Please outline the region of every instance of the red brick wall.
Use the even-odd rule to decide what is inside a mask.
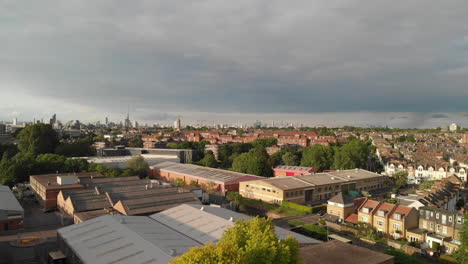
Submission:
[[[0,231],[15,230],[21,229],[23,226],[23,220],[22,218],[20,219],[4,220],[0,220]],[[8,229],[4,229],[6,228],[6,224],[8,224]]]

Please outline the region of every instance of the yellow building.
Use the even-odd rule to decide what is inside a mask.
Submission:
[[[302,204],[316,204],[328,201],[332,197],[337,195],[343,191],[355,190],[358,191],[367,191],[379,189],[386,187],[386,176],[360,169],[346,170],[331,172],[271,178],[240,182],[239,189],[240,194],[244,197],[261,200],[272,203],[279,203],[286,201]]]

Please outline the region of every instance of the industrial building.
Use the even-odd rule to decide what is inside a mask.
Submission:
[[[63,215],[77,223],[102,215],[111,214],[136,215],[149,215],[184,203],[201,204],[196,195],[189,190],[182,188],[159,185],[149,180],[141,180],[136,176],[131,177],[109,178],[92,179],[83,180],[84,189],[76,190],[64,190],[59,193],[57,199],[57,207]]]
[[[101,216],[85,222],[61,228],[57,232],[59,249],[68,263],[96,264],[123,263],[141,264],[145,263],[166,264],[173,258],[181,255],[193,247],[200,246],[210,242],[216,243],[220,238],[226,228],[232,227],[237,219],[252,219],[247,216],[222,208],[198,205],[190,205],[184,204],[150,216],[134,216],[112,215]],[[290,235],[296,238],[302,246],[320,243],[320,241],[292,232],[282,228],[276,227],[275,231],[281,240]]]
[[[24,210],[8,186],[0,185],[0,231],[15,230],[23,228]]]
[[[95,172],[85,172],[81,173],[77,173],[55,174],[33,175],[30,176],[30,181],[31,189],[41,206],[45,208],[57,208],[57,196],[60,191],[67,190],[73,190],[84,189],[85,187],[80,181],[84,179],[90,178],[103,177],[103,175],[99,173]]]
[[[279,203],[286,201],[302,204],[316,204],[326,202],[327,200],[343,191],[370,191],[385,188],[387,185],[385,176],[362,169],[347,170],[291,176],[268,178],[240,182],[239,191],[242,196],[253,199],[257,199],[272,203]]]
[[[150,176],[167,181],[173,182],[178,179],[182,179],[186,183],[196,182],[198,185],[207,186],[213,185],[211,189],[222,192],[229,191],[238,191],[240,182],[265,179],[262,177],[225,170],[212,168],[189,164],[181,164],[170,162],[166,162],[150,166]]]

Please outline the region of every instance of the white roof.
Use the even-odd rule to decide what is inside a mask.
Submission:
[[[24,210],[12,192],[8,186],[0,185],[0,210],[24,212]]]
[[[124,263],[139,264],[147,263],[160,264],[167,263],[175,256],[181,255],[193,247],[202,245],[209,242],[217,242],[221,237],[225,229],[234,225],[235,221],[239,219],[251,219],[251,217],[222,208],[198,205],[188,205],[184,204],[153,215],[151,217],[141,216],[108,215],[99,217],[77,224],[58,229],[58,233],[66,242],[77,256],[86,264],[120,264]],[[284,239],[290,234],[301,243],[321,243],[320,241],[300,235],[279,227],[275,227],[275,231],[279,238]]]
[[[175,250],[175,256],[180,255],[187,251],[191,247],[202,245],[148,217],[138,216],[106,215],[86,221],[82,223],[58,229],[58,233],[67,243],[84,263],[107,264],[130,263],[134,264],[145,263],[163,264],[167,263],[174,257],[171,251]]]
[[[211,242],[215,243],[219,241],[225,229],[233,226],[236,220],[241,219],[251,220],[251,217],[222,208],[199,205],[183,204],[176,207],[151,215],[150,217],[178,231],[203,244]],[[290,235],[297,239],[301,243],[321,243],[320,241],[301,235],[279,227],[275,226],[275,232],[280,239],[285,239]]]

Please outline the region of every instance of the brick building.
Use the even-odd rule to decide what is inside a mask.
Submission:
[[[170,162],[165,162],[151,166],[150,167],[150,176],[161,180],[173,182],[180,178],[182,180],[187,184],[194,182],[206,188],[221,192],[232,191],[236,192],[239,191],[239,184],[242,182],[260,179],[264,179],[264,177],[246,174],[225,170],[212,168],[189,164],[182,164]]]
[[[103,177],[103,175],[99,173],[95,172],[82,172],[84,173],[64,174],[56,174],[34,175],[30,175],[30,181],[31,189],[41,206],[45,208],[57,208],[57,197],[60,191],[65,190],[73,190],[84,189],[84,185],[79,182],[83,179],[98,177]]]
[[[0,185],[0,231],[15,230],[21,229],[23,227],[24,211],[22,207],[8,186]]]

